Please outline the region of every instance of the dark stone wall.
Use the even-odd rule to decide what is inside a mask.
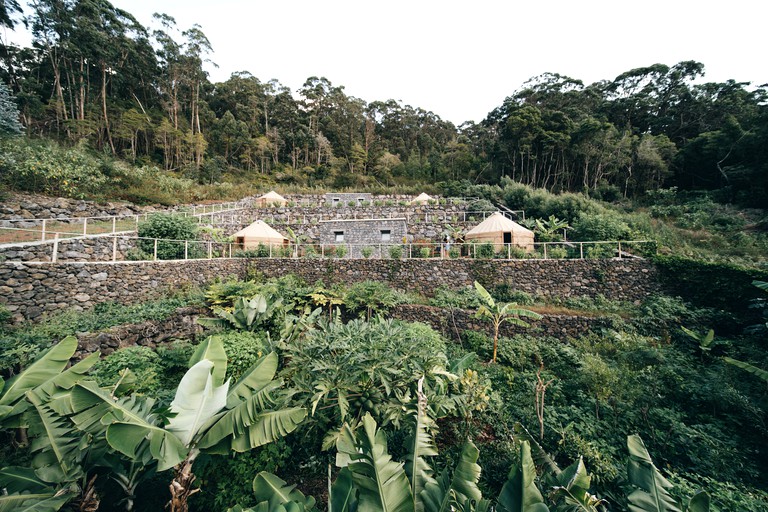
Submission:
[[[270,277],[293,273],[311,282],[322,280],[326,283],[350,283],[368,280],[384,282],[395,288],[417,292],[429,296],[440,286],[455,288],[471,285],[476,280],[487,287],[506,284],[517,290],[549,297],[595,296],[600,294],[612,300],[639,301],[659,290],[655,267],[649,261],[632,259],[592,260],[528,260],[414,259],[410,260],[350,259],[223,259],[146,262],[36,263],[9,262],[0,263],[0,303],[10,310],[17,322],[23,319],[38,319],[45,314],[70,308],[82,310],[101,302],[111,301],[125,303],[156,297],[184,286],[203,285],[218,277],[224,279],[229,276],[245,277],[248,271],[255,271]]]

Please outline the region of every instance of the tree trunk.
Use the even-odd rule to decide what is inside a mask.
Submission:
[[[174,478],[169,487],[171,495],[171,499],[167,505],[170,512],[189,512],[188,501],[190,496],[198,492],[199,488],[193,489],[192,486],[196,478],[192,471],[192,467],[199,451],[193,448],[184,461],[177,466],[174,471]]]
[[[102,108],[107,138],[109,144],[113,155],[117,153],[112,139],[109,123],[107,108],[106,95],[106,65],[103,63],[101,67],[102,71],[102,86],[101,90],[102,96]]]

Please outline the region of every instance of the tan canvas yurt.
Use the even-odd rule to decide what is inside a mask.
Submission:
[[[285,206],[287,204],[287,200],[282,196],[274,191],[271,191],[259,197],[255,201],[255,207],[281,206]]]
[[[498,212],[496,212],[465,234],[464,238],[466,242],[492,243],[496,246],[507,244],[515,245],[523,248],[529,252],[533,250],[534,236],[533,232],[518,224]]]
[[[424,205],[428,204],[435,199],[425,193],[422,193],[414,199],[412,200],[410,204],[415,204]]]
[[[257,248],[260,244],[266,246],[282,246],[288,244],[288,239],[261,220],[258,220],[232,235],[235,242],[240,248],[245,250]]]

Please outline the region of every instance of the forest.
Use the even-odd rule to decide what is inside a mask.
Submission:
[[[591,84],[553,72],[534,77],[515,90],[481,121],[455,125],[440,118],[439,114],[390,99],[365,100],[347,95],[343,87],[324,77],[310,77],[294,92],[275,79],[265,81],[242,70],[224,82],[212,84],[202,66],[215,59],[214,51],[200,26],[178,27],[171,16],[157,13],[151,27],[142,26],[131,14],[101,0],[39,0],[22,9],[15,0],[3,2],[0,23],[11,31],[25,23],[32,35],[32,47],[0,46],[0,81],[9,86],[27,136],[54,140],[69,146],[83,145],[142,167],[152,166],[196,182],[275,183],[307,187],[359,187],[469,180],[474,183],[496,183],[503,177],[553,192],[568,191],[635,197],[658,188],[719,190],[724,200],[762,207],[768,194],[768,118],[765,86],[734,80],[718,83],[704,82],[705,64],[693,61],[649,65]]]
[[[375,281],[307,281],[292,273],[269,279],[259,272],[259,254],[249,256],[246,275],[226,276],[200,287],[186,284],[153,297],[137,297],[128,304],[96,300],[93,309],[73,308],[35,322],[17,322],[0,295],[0,512],[65,510],[287,512],[564,512],[581,511],[700,512],[768,510],[767,416],[768,341],[768,86],[739,81],[706,82],[704,62],[656,63],[590,84],[552,71],[516,85],[483,120],[455,125],[431,111],[390,99],[357,99],[325,77],[311,76],[297,91],[245,71],[213,84],[204,69],[215,53],[201,26],[178,27],[172,16],[158,13],[149,27],[104,0],[0,1],[0,27],[31,32],[29,48],[0,42],[0,204],[18,192],[105,202],[121,200],[157,207],[238,199],[274,188],[290,194],[321,193],[327,190],[365,190],[391,197],[425,191],[465,202],[472,211],[523,210],[538,242],[648,240],[650,261],[663,288],[634,303],[597,296],[556,296],[523,292],[513,284],[488,282],[438,289],[430,297]],[[94,346],[89,356],[80,339],[112,339],[131,328],[149,333],[181,316],[191,317],[196,335],[162,334],[162,341]],[[595,328],[557,337],[536,325],[542,316],[589,321]],[[403,309],[445,318],[443,329],[397,317]],[[11,294],[17,264],[0,258],[0,291]],[[195,222],[170,215],[157,223],[189,226],[189,241],[203,235]],[[461,332],[449,323],[460,315],[477,323]],[[401,263],[391,254],[375,262],[393,270]],[[148,217],[136,230],[145,235],[159,216]],[[593,279],[606,280],[598,265]]]

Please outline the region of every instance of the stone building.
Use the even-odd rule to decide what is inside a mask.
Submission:
[[[319,243],[332,246],[346,245],[348,249],[346,253],[352,257],[361,257],[363,247],[371,247],[373,257],[386,257],[388,246],[402,244],[407,237],[407,226],[405,218],[384,218],[382,219],[343,219],[320,221]]]
[[[326,193],[325,196],[326,203],[331,206],[348,206],[353,202],[356,206],[360,206],[365,203],[370,204],[372,200],[372,194],[368,193]]]

